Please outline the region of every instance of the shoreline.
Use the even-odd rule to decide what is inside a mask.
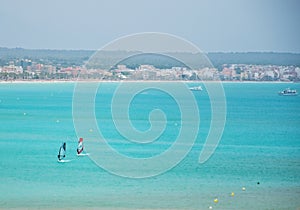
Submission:
[[[225,83],[223,84],[230,83],[243,83],[248,84],[252,83],[277,84],[289,84],[294,83],[296,84],[300,82],[286,81],[219,81],[215,80],[211,81],[200,81],[202,80],[197,81],[193,81],[173,80],[12,80],[10,81],[0,81],[0,84],[47,84],[68,83],[88,82],[107,83],[119,83],[123,82],[128,83],[135,83],[144,82],[155,83],[159,82],[168,83],[174,83],[178,82],[189,83],[189,84],[194,83]]]

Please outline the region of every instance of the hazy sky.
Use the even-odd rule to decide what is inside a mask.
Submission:
[[[0,0],[0,47],[42,48],[55,49],[97,49],[115,39],[128,34],[143,32],[161,32],[174,34],[190,41],[206,52],[227,51],[239,52],[244,51],[255,51],[300,52],[300,0],[182,0],[178,1],[172,0],[82,0]]]

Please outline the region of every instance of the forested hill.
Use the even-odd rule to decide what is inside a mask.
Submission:
[[[64,66],[73,65],[82,65],[84,61],[89,59],[88,58],[94,53],[94,51],[84,50],[60,50],[38,49],[34,49],[12,48],[1,48],[0,46],[0,65],[2,66],[6,64],[10,61],[12,61],[16,59],[31,59],[32,61],[41,62],[47,64],[60,64]]]
[[[208,53],[208,57],[209,57],[214,66],[218,67],[223,64],[246,64],[267,65],[282,65],[286,66],[291,65],[296,66],[300,66],[300,53],[285,53],[263,52],[249,52],[247,53]]]
[[[0,66],[7,65],[11,61],[19,59],[30,59],[33,61],[48,64],[67,66],[78,66],[82,65],[96,52],[92,50],[60,50],[38,49],[9,48],[0,48]],[[208,53],[207,56],[215,67],[220,68],[224,64],[245,64],[268,65],[283,65],[287,66],[289,65],[300,66],[300,53],[281,53],[267,52],[225,53],[219,52],[221,53]],[[157,67],[170,67],[178,65],[178,61],[173,63],[168,60],[168,64],[163,64],[164,59],[158,59],[156,55],[152,60],[149,56],[146,58],[140,58],[133,63],[126,63],[133,67],[140,64],[151,64]],[[107,60],[111,60],[113,58],[124,57],[127,53],[129,57],[131,52],[119,51],[113,52],[103,52]],[[183,53],[185,57],[191,61],[197,63],[197,57],[195,54]]]

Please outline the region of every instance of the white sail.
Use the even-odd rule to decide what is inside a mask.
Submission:
[[[82,151],[84,151],[83,138],[79,138],[77,149],[77,156],[81,157],[83,156],[87,156],[90,154]]]
[[[65,158],[66,154],[65,156],[66,152],[66,142],[64,142],[61,146],[58,153],[58,160],[60,161]]]
[[[78,142],[77,151],[77,153],[78,155],[82,153],[84,148],[83,143],[83,138],[80,138]]]

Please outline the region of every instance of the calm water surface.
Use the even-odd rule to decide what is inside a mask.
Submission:
[[[211,113],[209,99],[205,90],[201,92],[194,92],[200,111],[201,121],[199,134],[193,149],[183,161],[171,170],[157,177],[136,180],[112,175],[96,165],[87,157],[78,158],[75,153],[77,140],[72,118],[72,100],[74,83],[36,84],[0,84],[0,167],[1,173],[0,180],[0,208],[85,208],[89,207],[93,208],[174,209],[208,209],[210,205],[215,209],[300,209],[300,96],[292,97],[277,96],[277,92],[287,87],[295,88],[300,92],[300,84],[268,83],[223,83],[227,101],[227,120],[222,139],[213,156],[205,164],[198,164],[198,158],[209,129]],[[145,130],[149,129],[148,114],[153,108],[161,108],[169,119],[165,132],[155,144],[144,147],[140,145],[129,145],[124,142],[124,138],[115,130],[110,110],[111,99],[118,83],[106,83],[101,86],[102,93],[96,96],[96,114],[99,127],[112,147],[125,155],[140,158],[159,154],[170,146],[180,128],[180,112],[173,99],[166,94],[158,91],[147,91],[135,97],[129,112],[134,126],[138,129]],[[56,163],[58,148],[63,141],[67,141],[67,157],[73,161],[63,164]],[[218,197],[218,204],[212,201]],[[231,192],[235,193],[234,197],[230,196]],[[242,187],[247,188],[243,192]]]

